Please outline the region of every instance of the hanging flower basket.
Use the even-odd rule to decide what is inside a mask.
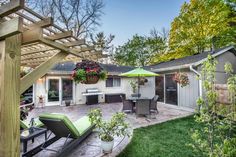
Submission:
[[[100,65],[96,62],[87,60],[83,60],[82,62],[76,64],[76,68],[74,70],[72,75],[72,79],[77,83],[90,84],[94,84],[98,82],[100,80],[98,79],[105,80],[107,78],[107,74]]]
[[[86,78],[85,84],[94,84],[98,82],[99,81],[99,77],[97,75],[93,75],[91,76],[87,75]]]
[[[143,85],[149,81],[145,78],[143,77],[139,79],[139,85]]]
[[[189,85],[190,82],[189,81],[188,75],[185,73],[176,72],[173,78],[174,81],[181,85],[181,87],[185,87],[185,86]]]

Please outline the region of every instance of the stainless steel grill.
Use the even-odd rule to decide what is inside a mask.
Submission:
[[[83,93],[81,94],[85,96],[94,95],[102,95],[103,93],[96,88],[89,88],[85,90],[87,91]]]
[[[103,95],[103,93],[96,88],[89,88],[85,90],[87,91],[81,94],[85,96],[86,96],[86,103],[87,105],[98,104],[98,95]]]

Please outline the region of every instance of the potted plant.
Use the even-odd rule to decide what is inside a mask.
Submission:
[[[139,97],[142,95],[135,92],[137,92],[137,88],[138,86],[136,81],[132,80],[130,81],[130,85],[132,89],[133,94],[132,92],[131,96],[134,97]]]
[[[143,77],[142,77],[139,79],[139,85],[143,85],[149,81],[145,78]]]
[[[99,79],[104,80],[107,78],[107,72],[103,70],[103,68],[96,62],[87,60],[83,60],[82,62],[76,64],[76,68],[74,70],[72,74],[72,78],[76,83],[93,84],[97,83]]]
[[[179,73],[181,72],[178,73],[176,72],[173,78],[174,81],[181,85],[181,87],[185,87],[185,86],[189,85],[190,82],[189,81],[188,75],[185,73]]]
[[[101,147],[104,153],[108,153],[112,152],[113,147],[114,143],[114,136],[119,136],[117,137],[124,136],[129,136],[129,127],[128,123],[125,122],[125,114],[120,112],[113,115],[110,121],[106,121],[102,120],[102,113],[100,109],[93,109],[95,110],[91,110],[89,114],[89,118],[92,123],[95,124],[96,128],[98,128],[99,132],[99,136],[101,140]]]
[[[66,106],[70,106],[71,100],[67,99],[69,100],[65,100],[65,104]]]
[[[24,120],[27,119],[28,113],[29,113],[29,109],[27,108],[20,108],[20,120]]]

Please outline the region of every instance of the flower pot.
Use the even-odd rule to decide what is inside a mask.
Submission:
[[[86,82],[85,80],[84,84],[96,84],[98,82],[99,78],[97,75],[87,75],[86,78]]]
[[[134,93],[130,95],[133,97],[141,97],[141,96],[140,92],[138,95],[138,93]]]
[[[66,100],[65,103],[66,106],[70,106],[71,101],[70,100]]]
[[[114,145],[114,138],[113,140],[108,142],[106,141],[101,140],[101,149],[102,149],[104,153],[111,153]]]

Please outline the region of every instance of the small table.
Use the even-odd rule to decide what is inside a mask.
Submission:
[[[149,99],[151,98],[143,97],[130,97],[126,99],[134,102],[135,102],[140,99]]]
[[[39,136],[43,134],[45,134],[45,142],[47,138],[47,129],[43,128],[33,127],[31,128],[32,130],[31,132],[30,129],[26,129],[22,131],[21,132],[20,140],[23,144],[23,151],[24,153],[27,152],[27,143],[29,140],[33,140],[31,141],[34,142],[34,138]],[[28,132],[28,135],[22,135],[27,132]]]

